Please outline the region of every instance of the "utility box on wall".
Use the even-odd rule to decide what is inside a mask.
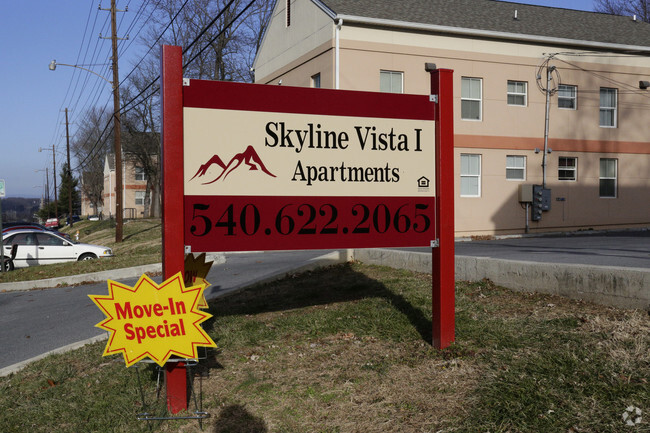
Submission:
[[[540,185],[532,185],[533,205],[533,209],[531,218],[533,221],[537,221],[541,219],[543,211],[549,211],[551,207],[551,190]]]
[[[533,199],[533,185],[531,184],[520,184],[518,190],[518,201],[521,203],[532,203]]]

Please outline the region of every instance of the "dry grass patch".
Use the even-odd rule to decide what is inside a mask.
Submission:
[[[268,431],[305,431],[380,432],[391,431],[410,432],[431,431],[462,409],[464,401],[477,380],[477,370],[473,361],[443,360],[428,344],[414,343],[392,344],[372,338],[360,338],[349,332],[297,345],[275,345],[227,355],[225,351],[218,357],[225,370],[214,374],[203,390],[217,408],[215,416],[218,420],[222,409],[237,406],[245,407],[249,413],[263,419]],[[223,431],[215,423],[215,431]]]

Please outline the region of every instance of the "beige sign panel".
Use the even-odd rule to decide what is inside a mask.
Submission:
[[[183,109],[184,123],[184,181],[185,195],[282,196],[434,196],[434,121],[333,116],[194,108]]]

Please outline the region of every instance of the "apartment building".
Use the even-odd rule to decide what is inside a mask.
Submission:
[[[455,182],[456,236],[468,236],[650,226],[650,25],[632,17],[488,0],[405,0],[398,2],[383,0],[278,0],[255,62],[256,83],[366,91],[429,94],[429,74],[423,69],[426,62],[454,71]],[[544,209],[536,219],[528,196],[534,184],[544,188]]]
[[[122,175],[123,183],[123,204],[124,218],[141,218],[145,217],[145,204],[147,184],[146,175],[143,168],[138,166],[132,159],[127,158],[123,158],[123,171]],[[105,156],[104,173],[104,187],[102,217],[107,218],[114,217],[116,208],[115,177],[115,159],[113,153]]]

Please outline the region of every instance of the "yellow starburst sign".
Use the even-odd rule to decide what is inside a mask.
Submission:
[[[173,354],[182,358],[197,358],[197,346],[216,347],[215,343],[199,325],[212,316],[198,309],[198,304],[205,286],[201,285],[186,287],[180,272],[159,285],[143,274],[135,286],[131,287],[109,280],[108,284],[109,296],[89,295],[92,301],[100,308],[107,318],[95,326],[111,333],[110,337],[104,352],[103,357],[122,352],[127,368],[147,356],[162,366]]]

